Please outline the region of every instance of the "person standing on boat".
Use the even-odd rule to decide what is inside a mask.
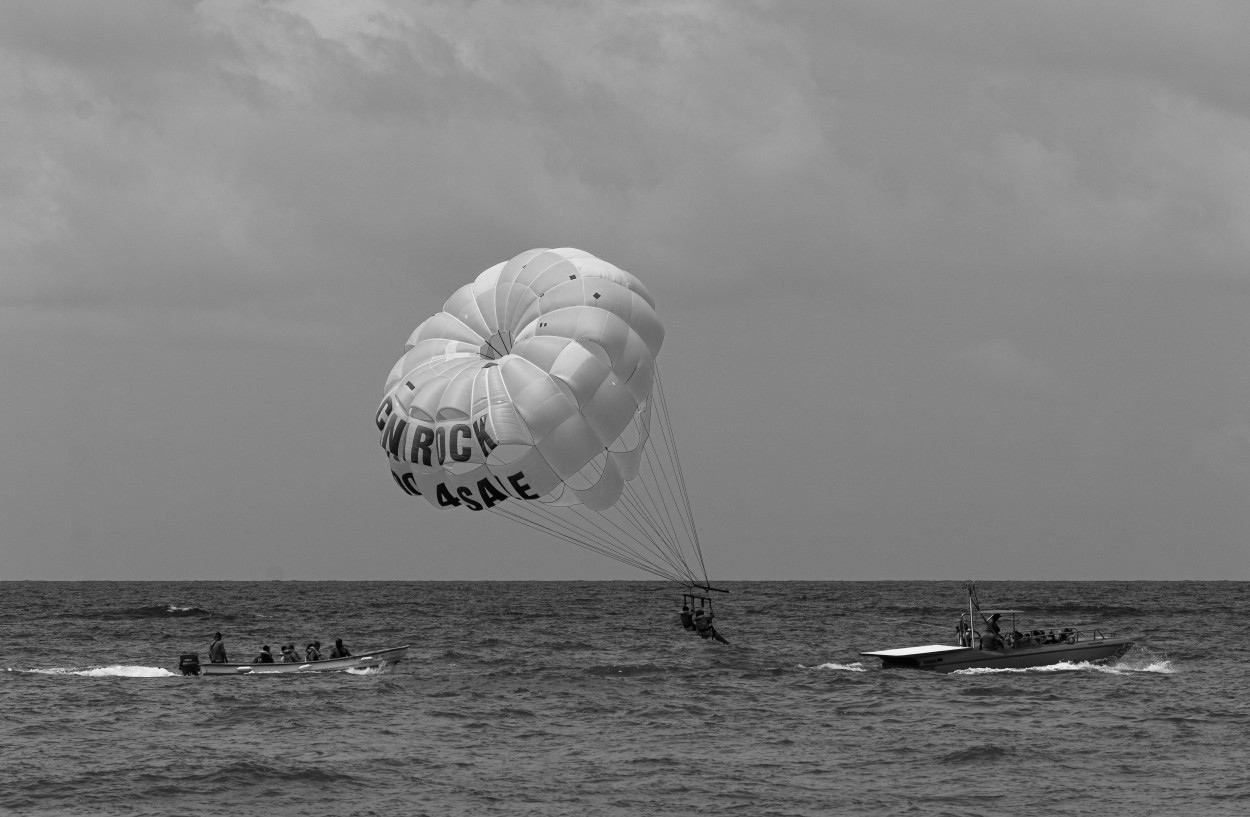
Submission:
[[[982,649],[1000,649],[1002,644],[1001,632],[998,621],[1001,617],[1001,613],[993,613],[986,621],[987,631],[982,637]]]
[[[221,632],[216,632],[214,638],[208,650],[211,663],[225,663],[228,661]]]
[[[268,645],[263,645],[261,650],[255,658],[253,663],[275,663],[274,658],[271,653]]]
[[[351,657],[350,651],[344,646],[341,638],[336,639],[334,647],[333,646],[329,657],[330,659]]]

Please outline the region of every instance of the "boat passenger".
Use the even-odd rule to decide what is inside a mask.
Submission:
[[[216,632],[208,651],[211,663],[225,663],[228,661],[221,632]]]
[[[1052,629],[1047,632],[1044,641],[1045,644],[1053,644],[1058,643],[1058,639],[1053,629]]]
[[[995,650],[1002,649],[1003,645],[1003,641],[998,621],[1001,617],[1001,613],[994,613],[986,621],[987,630],[981,637],[981,644],[980,648],[984,650]]]
[[[302,661],[294,648],[293,644],[289,645],[282,646],[283,663],[302,663]]]
[[[1076,643],[1076,633],[1074,629],[1069,627],[1070,628],[1064,628],[1060,634],[1060,643]]]
[[[263,645],[258,655],[254,658],[253,663],[275,663],[274,658],[271,653],[268,645]]]
[[[330,659],[351,657],[350,651],[344,646],[341,638],[335,640],[335,644],[331,649],[329,657]]]
[[[320,660],[321,658],[319,647],[319,642],[315,641],[307,645],[305,651],[305,660],[309,662]]]
[[[680,620],[683,627],[687,630],[694,630],[693,616],[687,604],[683,603],[683,604],[680,614]]]

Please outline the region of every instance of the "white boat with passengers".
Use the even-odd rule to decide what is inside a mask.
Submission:
[[[938,644],[861,652],[862,656],[881,658],[884,668],[914,668],[946,673],[966,669],[1021,669],[1065,663],[1096,662],[1117,659],[1134,645],[1130,638],[1108,636],[1098,628],[1082,629],[1071,626],[1058,629],[1034,629],[1023,623],[1025,611],[1009,609],[997,610],[981,610],[977,600],[974,582],[968,582],[968,610],[961,614],[955,629],[957,645]]]
[[[410,645],[400,646],[368,651],[342,658],[331,658],[313,661],[264,663],[259,662],[239,663],[200,663],[198,653],[180,655],[179,668],[183,675],[212,676],[260,675],[294,673],[315,673],[370,670],[382,671],[402,661]]]

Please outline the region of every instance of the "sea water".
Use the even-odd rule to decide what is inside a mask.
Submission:
[[[718,628],[733,646],[702,640],[678,625],[680,590],[658,582],[130,582],[0,582],[0,812],[27,815],[81,814],[536,815],[1243,815],[1250,814],[1249,582],[981,582],[982,604],[1028,610],[1039,628],[1072,626],[1136,638],[1134,649],[1109,665],[1067,664],[1039,669],[938,674],[882,667],[859,651],[953,641],[955,620],[967,604],[961,581],[932,582],[730,582],[714,599]],[[354,651],[411,643],[406,661],[388,672],[210,678],[179,675],[178,654],[197,651],[204,662],[215,631],[222,631],[231,660],[249,661],[260,646],[343,640]]]

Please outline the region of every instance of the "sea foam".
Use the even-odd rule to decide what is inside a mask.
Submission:
[[[53,668],[28,670],[32,673],[54,675],[71,675],[89,677],[171,677],[177,674],[163,668],[142,666],[124,665],[107,666],[82,669],[72,668]]]

